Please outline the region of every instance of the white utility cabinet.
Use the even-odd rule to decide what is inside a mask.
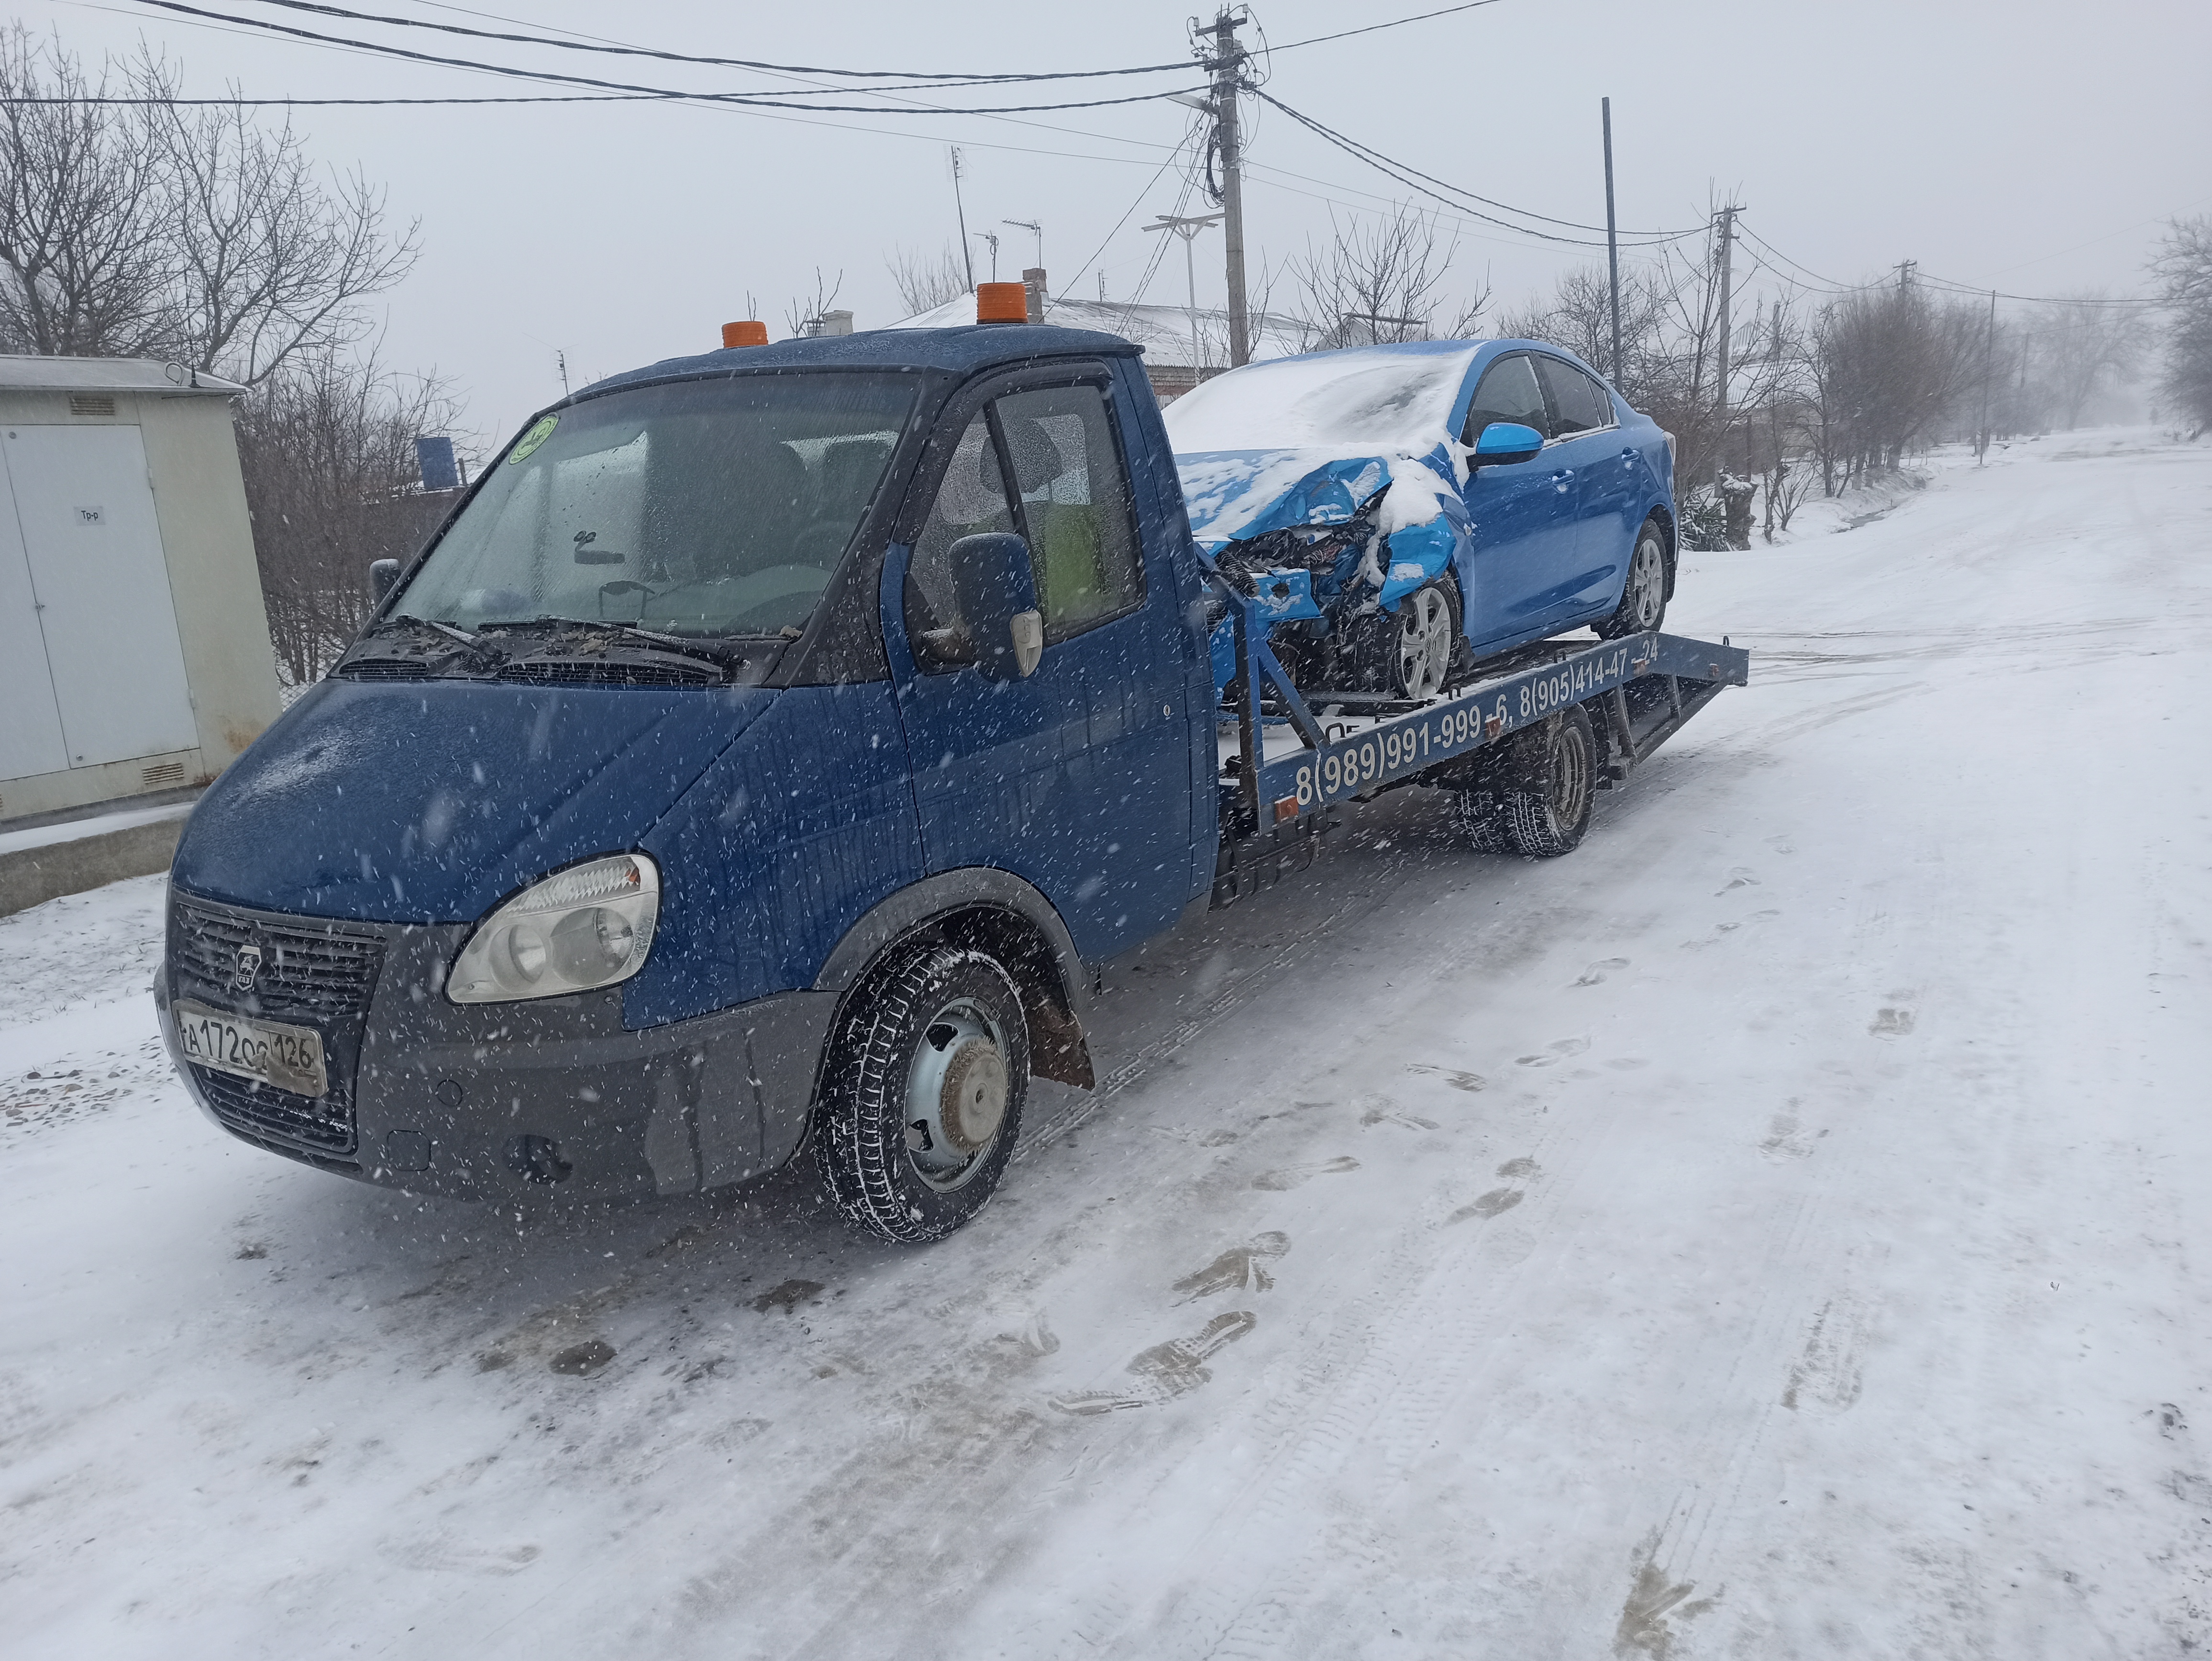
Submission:
[[[231,423],[230,399],[242,389],[168,365],[134,360],[0,357],[0,821],[205,782],[274,719],[278,705],[274,667]]]

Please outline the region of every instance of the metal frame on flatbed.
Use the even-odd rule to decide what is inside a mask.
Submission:
[[[1215,902],[1223,904],[1310,855],[1312,837],[1327,809],[1436,774],[1574,704],[1587,705],[1611,752],[1607,782],[1621,781],[1725,687],[1748,684],[1747,650],[1656,632],[1595,642],[1548,641],[1479,664],[1474,678],[1419,703],[1376,694],[1322,693],[1310,703],[1271,650],[1252,602],[1231,591],[1238,672],[1231,687],[1237,736],[1224,744],[1220,782],[1224,851]]]

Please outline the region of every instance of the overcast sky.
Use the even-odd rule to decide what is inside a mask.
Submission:
[[[2165,216],[2212,210],[2212,4],[2204,0],[1866,0],[1838,6],[1748,0],[1500,0],[1476,9],[1273,55],[1268,91],[1353,138],[1466,190],[1563,220],[1603,223],[1599,98],[1613,98],[1620,222],[1626,230],[1700,225],[1712,192],[1738,195],[1748,229],[1815,274],[1856,282],[1910,258],[1932,275],[2033,296],[2103,285],[2130,293]],[[422,220],[422,260],[383,303],[388,362],[447,374],[467,399],[471,425],[495,441],[561,392],[554,353],[565,350],[573,383],[714,344],[750,291],[780,338],[787,307],[821,267],[866,329],[899,315],[885,257],[957,240],[947,143],[964,149],[968,225],[1000,233],[1003,277],[1035,259],[1033,237],[1001,222],[1036,220],[1054,290],[1131,298],[1159,240],[1137,228],[1158,212],[1206,210],[1186,192],[1188,111],[1153,102],[1025,116],[799,116],[668,104],[301,111],[295,117],[319,158],[384,182],[394,218]],[[1168,63],[1188,56],[1188,0],[935,6],[888,0],[800,4],[508,3],[497,13],[405,0],[350,0],[355,9],[780,63],[905,71],[1056,71]],[[399,62],[191,21],[136,4],[21,0],[16,15],[94,59],[146,40],[181,65],[188,94],[260,96],[480,95],[532,90],[483,73]],[[1252,132],[1247,234],[1255,259],[1281,259],[1340,218],[1415,198],[1271,109]],[[196,0],[202,7],[505,64],[698,90],[793,91],[833,83],[584,55],[341,21],[232,0]],[[1592,253],[1446,216],[1460,239],[1449,285],[1516,304]],[[1427,9],[1421,1],[1263,0],[1255,15],[1277,46]],[[945,104],[1039,103],[1195,85],[1195,73],[918,94]],[[1220,240],[1199,240],[1200,303],[1220,303]],[[1146,299],[1182,302],[1180,249],[1153,275]]]

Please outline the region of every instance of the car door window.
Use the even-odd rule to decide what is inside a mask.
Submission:
[[[1530,427],[1546,438],[1553,435],[1548,410],[1528,356],[1516,353],[1493,362],[1480,381],[1463,429],[1462,442],[1471,447],[1478,442],[1483,429],[1495,422],[1508,422]]]
[[[926,670],[941,672],[973,660],[957,605],[950,559],[951,545],[965,536],[1018,529],[985,412],[978,411],[961,435],[914,548],[903,593],[906,632],[918,664]]]
[[[1012,393],[996,401],[995,412],[1008,454],[1048,644],[1127,612],[1143,600],[1142,571],[1126,478],[1104,397],[1096,386],[1079,385]]]
[[[1563,361],[1546,356],[1536,361],[1551,405],[1553,437],[1561,437],[1613,426],[1613,419],[1610,398],[1588,375]]]

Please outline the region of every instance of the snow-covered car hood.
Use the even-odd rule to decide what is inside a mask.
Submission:
[[[1343,524],[1377,492],[1389,487],[1377,527],[1384,532],[1435,520],[1465,479],[1465,457],[1453,427],[1459,395],[1480,343],[1425,342],[1327,352],[1246,366],[1203,384],[1163,411],[1199,546],[1210,556],[1233,541],[1292,526]]]

